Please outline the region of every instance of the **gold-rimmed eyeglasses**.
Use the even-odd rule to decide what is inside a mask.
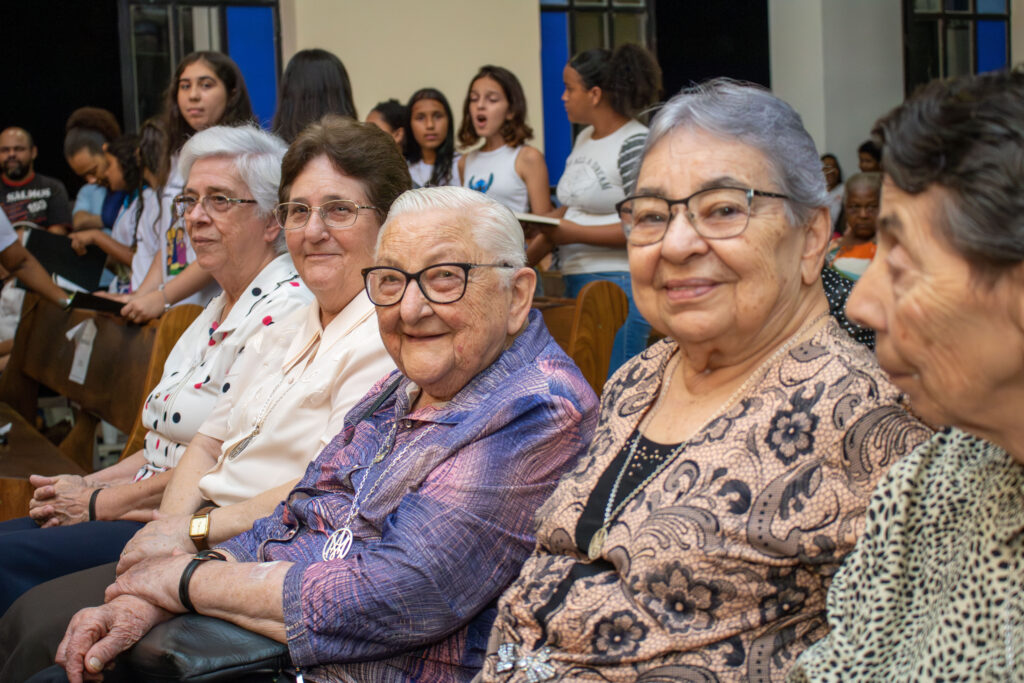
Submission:
[[[311,206],[298,202],[281,203],[275,209],[275,216],[280,226],[286,230],[298,230],[305,227],[314,211],[318,212],[323,223],[331,228],[346,228],[352,226],[356,221],[360,210],[377,210],[376,206],[360,205],[351,200],[345,199],[329,200],[318,206]]]
[[[184,217],[199,202],[208,214],[226,212],[235,204],[257,204],[256,199],[233,198],[220,194],[205,195],[201,197],[193,195],[180,194],[172,200],[175,214],[180,217]]]

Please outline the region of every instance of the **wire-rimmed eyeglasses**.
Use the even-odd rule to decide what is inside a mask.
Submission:
[[[256,199],[231,198],[221,194],[204,195],[200,197],[192,195],[180,194],[172,199],[175,215],[183,217],[199,202],[208,214],[226,212],[235,204],[257,204]]]
[[[346,228],[352,226],[356,221],[360,210],[378,210],[375,206],[358,205],[355,201],[345,199],[329,200],[318,206],[311,206],[298,202],[280,203],[274,210],[275,216],[280,226],[286,230],[298,230],[304,228],[308,223],[313,211],[317,211],[324,224],[331,228]]]
[[[434,304],[448,304],[457,302],[464,296],[467,288],[470,271],[477,268],[515,268],[506,264],[478,264],[454,262],[431,265],[415,273],[409,273],[398,268],[381,266],[366,268],[361,271],[368,296],[373,304],[379,306],[391,306],[401,302],[410,281],[415,281],[426,299]]]
[[[791,199],[787,195],[748,188],[718,187],[701,190],[681,199],[669,199],[655,195],[636,195],[628,197],[616,205],[629,244],[640,246],[654,244],[663,239],[672,217],[672,206],[683,205],[687,219],[701,237],[712,240],[736,237],[744,232],[749,222],[753,197]]]

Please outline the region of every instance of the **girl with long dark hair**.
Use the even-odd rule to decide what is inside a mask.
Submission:
[[[419,187],[462,185],[456,164],[454,125],[452,111],[446,98],[439,90],[432,88],[422,88],[412,95],[407,106],[409,113],[409,124],[405,136],[405,155],[414,185]]]

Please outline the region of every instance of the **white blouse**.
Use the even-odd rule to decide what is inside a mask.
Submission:
[[[313,295],[300,279],[288,253],[272,260],[253,280],[222,321],[225,294],[217,295],[185,331],[172,349],[165,363],[163,376],[146,400],[142,412],[143,423],[149,430],[145,438],[144,452],[147,462],[135,478],[140,479],[175,466],[187,446],[226,389],[225,378],[249,339],[264,327],[272,324],[313,300]]]
[[[308,465],[342,428],[345,415],[380,378],[395,370],[395,364],[385,349],[379,333],[375,308],[362,290],[324,329],[321,324],[317,301],[254,336],[225,379],[225,393],[198,432],[223,442],[217,464],[203,476],[198,485],[205,499],[222,506],[245,500],[302,475]],[[246,443],[258,424],[259,432]]]

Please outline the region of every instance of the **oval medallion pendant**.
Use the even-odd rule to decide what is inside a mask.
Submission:
[[[258,432],[254,430],[247,436],[233,447],[229,452],[227,457],[229,461],[233,461],[243,452],[256,436]]]
[[[346,557],[351,547],[353,540],[353,535],[351,531],[348,527],[344,527],[333,532],[328,539],[322,551],[322,557],[324,561],[329,561],[335,559],[342,559]]]
[[[588,556],[590,560],[595,560],[600,557],[607,534],[606,527],[602,526],[593,534],[588,549]]]

